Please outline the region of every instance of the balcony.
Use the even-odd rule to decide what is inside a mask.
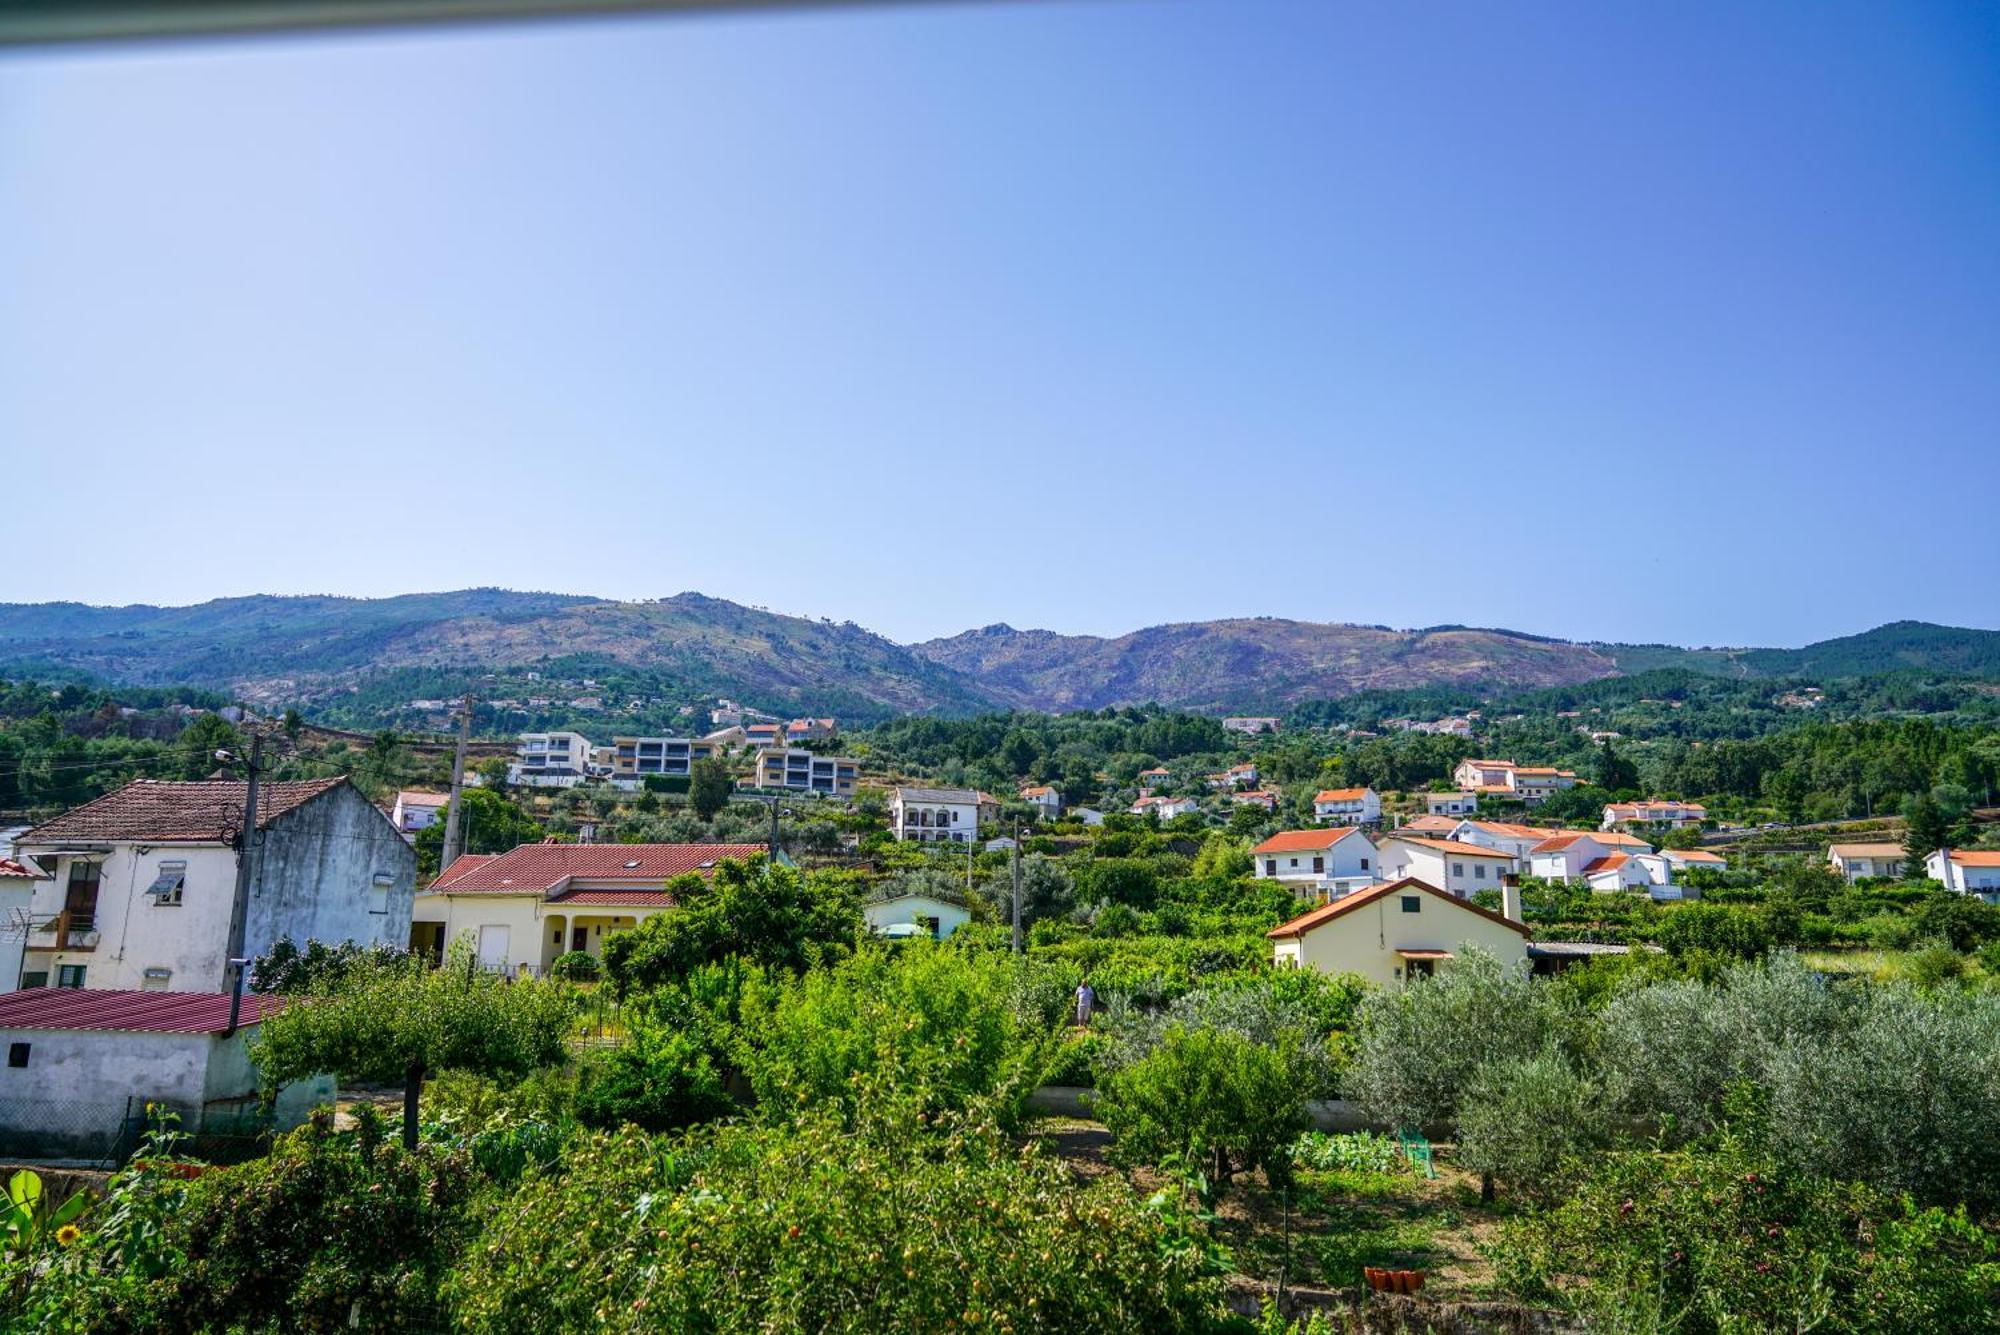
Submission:
[[[26,944],[28,950],[63,951],[92,951],[99,944],[100,934],[95,925],[94,915],[66,913],[59,914],[54,920],[30,928]]]

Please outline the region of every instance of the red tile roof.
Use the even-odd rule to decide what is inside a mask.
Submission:
[[[1962,866],[1991,867],[2000,867],[2000,851],[1960,850],[1949,850],[1950,860]]]
[[[140,780],[71,810],[23,834],[16,841],[18,847],[73,842],[140,840],[159,842],[223,842],[241,829],[246,793],[245,782],[229,780],[183,782]],[[258,809],[259,828],[347,782],[343,776],[315,780],[260,783]]]
[[[1726,859],[1720,855],[1706,850],[1694,849],[1677,850],[1669,849],[1663,851],[1663,856],[1672,861],[1688,861],[1726,865]]]
[[[1439,840],[1397,834],[1390,837],[1398,841],[1453,855],[1478,856],[1513,861],[1512,855],[1461,841]]]
[[[424,893],[475,894],[542,894],[559,891],[572,881],[620,882],[630,889],[657,889],[673,877],[692,872],[708,873],[717,861],[762,857],[767,850],[764,844],[560,844],[524,844],[504,854],[461,858]],[[593,885],[592,891],[620,888]]]
[[[46,879],[42,874],[12,859],[0,858],[0,878],[15,878]]]
[[[1586,838],[1595,839],[1594,835],[1578,832],[1562,832],[1545,839],[1530,849],[1530,853],[1548,853],[1561,851]]]
[[[1586,876],[1604,872],[1615,871],[1623,867],[1629,859],[1628,855],[1621,853],[1612,853],[1586,864],[1581,870]]]
[[[83,1030],[195,1034],[223,1032],[228,1025],[232,997],[226,993],[187,993],[38,987],[0,995],[0,1029]],[[241,1000],[240,1024],[253,1024],[285,1005],[282,997],[246,993]]]
[[[1527,937],[1533,933],[1524,925],[1411,877],[1354,892],[1318,907],[1267,932],[1267,939],[1301,936],[1335,918],[1392,894],[1417,890],[1431,895],[1457,907],[1509,927]]]
[[[1251,851],[1253,856],[1269,853],[1311,851],[1323,850],[1357,832],[1355,827],[1339,827],[1327,829],[1283,831],[1270,837]]]
[[[1323,790],[1315,794],[1315,803],[1332,802],[1349,802],[1362,800],[1369,790],[1365,787],[1353,787],[1351,788]]]

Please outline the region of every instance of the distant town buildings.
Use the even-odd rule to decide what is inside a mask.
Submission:
[[[1272,717],[1232,716],[1222,719],[1222,727],[1226,730],[1247,735],[1254,735],[1279,732],[1280,719]]]

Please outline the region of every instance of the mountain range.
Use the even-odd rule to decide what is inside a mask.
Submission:
[[[1905,621],[1799,648],[1688,649],[1674,646],[1571,642],[1501,629],[1443,626],[1412,630],[1258,617],[1160,625],[1109,638],[992,626],[906,646],[851,623],[784,615],[694,593],[647,601],[614,601],[575,595],[478,589],[374,599],[254,595],[181,607],[0,604],[0,672],[15,676],[84,673],[116,684],[222,686],[254,699],[311,698],[393,672],[423,669],[435,676],[527,668],[567,659],[643,670],[652,680],[776,709],[958,714],[999,707],[1057,711],[1152,702],[1200,711],[1268,711],[1370,689],[1446,684],[1497,692],[1570,684],[1665,666],[1740,677],[1850,676],[1902,669],[2000,678],[2000,632]]]

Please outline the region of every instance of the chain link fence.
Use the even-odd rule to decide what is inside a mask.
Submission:
[[[172,1114],[185,1136],[180,1152],[214,1163],[237,1163],[267,1153],[271,1140],[271,1118],[255,1097],[191,1107],[135,1096],[109,1100],[28,1098],[0,1098],[0,1160],[14,1163],[63,1165],[111,1171],[124,1164],[142,1143],[151,1116]]]

